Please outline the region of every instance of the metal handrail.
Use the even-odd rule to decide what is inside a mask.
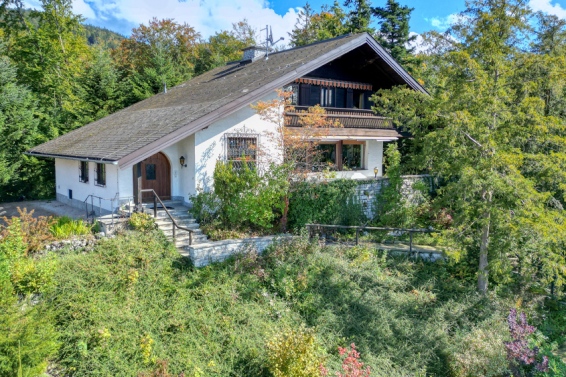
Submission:
[[[120,208],[119,201],[126,199],[130,201],[134,200],[132,196],[119,198],[117,193],[116,196],[112,198],[104,198],[97,196],[93,194],[89,194],[83,202],[85,205],[86,217],[87,221],[92,214],[93,219],[96,215],[94,208],[94,199],[98,199],[99,217],[103,214],[101,213],[102,209],[102,201],[110,201],[110,212],[112,215],[112,224],[114,220],[115,211]],[[91,212],[89,212],[88,207],[88,201],[90,198]],[[114,206],[114,201],[118,201],[118,205]],[[129,209],[129,214],[131,217],[131,206]]]
[[[167,209],[166,206],[159,197],[156,192],[152,189],[142,189],[139,194],[146,192],[153,193],[153,197],[154,205],[153,209],[154,213],[154,218],[157,218],[157,202],[159,201],[165,211],[172,222],[172,236],[174,242],[176,238],[175,228],[189,232],[189,246],[192,245],[193,238],[193,234],[194,230],[178,225],[173,217]]]
[[[356,229],[356,245],[359,245],[359,237],[360,231],[365,230],[391,231],[395,231],[405,233],[409,233],[410,240],[409,249],[409,253],[412,254],[413,250],[412,243],[413,245],[413,233],[438,233],[439,231],[433,229],[415,228],[417,229],[409,228],[403,228],[381,227],[355,226],[334,225],[316,224],[305,224],[305,226],[308,230],[310,239],[314,238],[313,237],[313,230],[317,228],[349,229]]]

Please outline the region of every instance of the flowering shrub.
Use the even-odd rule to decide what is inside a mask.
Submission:
[[[548,372],[548,357],[544,356],[541,358],[538,357],[539,351],[538,347],[529,348],[527,337],[536,331],[535,327],[528,324],[524,311],[519,316],[519,321],[517,321],[517,313],[516,309],[511,309],[507,319],[511,336],[513,340],[509,342],[505,342],[505,346],[507,350],[507,356],[510,362],[510,366],[514,376],[532,376],[539,372]]]
[[[354,343],[352,343],[349,350],[346,348],[339,347],[339,354],[343,357],[342,368],[344,374],[338,372],[337,375],[339,377],[370,377],[370,367],[368,366],[364,368],[364,363],[359,360],[360,356],[359,352],[357,351]]]

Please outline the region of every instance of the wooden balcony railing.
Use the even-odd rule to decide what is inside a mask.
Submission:
[[[345,128],[383,129],[394,129],[393,123],[391,118],[382,117],[377,115],[370,110],[345,108],[325,108],[327,117],[332,121],[337,121]],[[295,106],[285,111],[286,122],[286,126],[291,127],[301,127],[300,117],[308,115],[308,106]]]

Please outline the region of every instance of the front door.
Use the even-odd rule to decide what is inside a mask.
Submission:
[[[163,153],[160,152],[154,155],[153,155],[142,161],[141,165],[142,189],[153,189],[162,200],[167,200],[171,199],[171,169],[169,161]],[[149,201],[153,199],[152,193],[143,193],[142,197],[143,201]]]

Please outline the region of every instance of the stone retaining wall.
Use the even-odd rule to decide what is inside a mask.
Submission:
[[[259,253],[263,252],[266,248],[272,244],[274,240],[282,238],[282,236],[265,236],[265,237],[250,238],[233,240],[226,240],[214,242],[210,242],[186,247],[185,250],[188,251],[190,257],[195,267],[202,267],[214,262],[219,262],[224,260],[233,255],[253,251]],[[283,236],[284,237],[291,237],[289,236]]]
[[[386,177],[379,177],[373,180],[361,181],[356,188],[356,194],[357,198],[361,204],[365,215],[369,218],[373,218],[373,203],[377,195],[381,192],[382,188],[387,186],[390,180]],[[422,182],[428,188],[430,193],[434,192],[438,185],[433,176],[427,175],[406,175],[402,177],[403,181],[403,185],[401,189],[402,194],[410,200],[408,201],[413,201],[416,199],[413,185],[418,182]]]

